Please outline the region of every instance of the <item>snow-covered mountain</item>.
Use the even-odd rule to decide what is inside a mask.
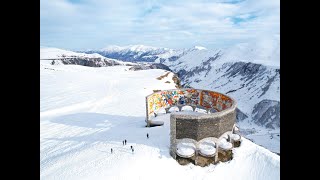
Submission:
[[[195,88],[204,89],[209,89],[227,94],[237,100],[238,106],[237,121],[243,133],[249,138],[275,152],[280,152],[279,139],[275,138],[280,136],[280,48],[280,42],[278,37],[271,39],[263,39],[259,41],[239,44],[229,48],[223,49],[209,49],[198,45],[188,49],[177,49],[161,48],[139,45],[134,45],[122,47],[116,46],[110,46],[100,51],[93,51],[77,54],[84,56],[90,56],[109,59],[112,58],[118,58],[132,62],[127,62],[111,59],[122,64],[129,64],[134,67],[129,70],[163,69],[175,72],[181,80],[181,84],[186,87],[190,86]],[[60,50],[60,53],[56,54],[47,50],[42,52],[44,57],[48,56],[52,54],[56,57],[61,57],[61,54],[73,55],[74,57],[76,52],[67,52]],[[69,62],[69,64],[82,64],[78,62]]]
[[[112,45],[107,47],[100,50],[94,50],[84,51],[85,53],[92,54],[99,54],[105,57],[117,59],[130,62],[153,62],[162,63],[165,61],[170,61],[168,62],[174,61],[186,54],[193,51],[198,51],[207,50],[207,48],[200,46],[195,46],[191,48],[179,49],[174,49],[158,47],[140,45],[118,46]]]
[[[53,65],[57,65],[61,64],[65,65],[69,64],[86,66],[95,67],[116,66],[119,65],[134,66],[128,70],[132,70],[155,69],[161,69],[170,70],[166,65],[158,63],[149,63],[145,62],[143,63],[125,62],[120,60],[109,58],[107,58],[96,53],[91,54],[71,51],[55,48],[40,47],[40,60],[45,61]],[[141,50],[144,48],[140,47],[136,47],[136,48],[131,50]]]
[[[174,72],[178,74],[185,86],[191,86],[197,88],[209,89],[214,90],[228,94],[239,101],[239,121],[246,119],[260,125],[273,129],[279,128],[280,124],[280,114],[279,110],[280,98],[280,42],[278,37],[271,39],[262,39],[256,42],[242,43],[226,49],[210,49],[200,46],[196,46],[192,48],[175,50],[167,48],[161,48],[139,45],[134,45],[122,47],[116,46],[111,46],[95,52],[107,57],[117,58],[128,61],[152,61],[165,64]]]
[[[139,45],[132,45],[120,47],[121,46],[116,46],[112,45],[107,47],[100,50],[93,50],[85,51],[85,53],[94,54],[99,54],[105,57],[117,59],[130,62],[155,62],[159,59],[163,59],[163,60],[167,59],[171,60],[178,56],[184,52],[184,50],[177,50],[166,48],[161,48],[149,46]]]
[[[126,179],[135,180],[154,179],[158,180],[171,179],[182,179],[186,180],[197,179],[209,180],[213,179],[238,180],[275,180],[280,179],[280,156],[254,143],[243,137],[241,146],[233,150],[233,160],[205,167],[201,167],[191,164],[184,166],[179,165],[169,154],[170,136],[170,114],[158,115],[159,120],[166,122],[163,127],[145,128],[145,97],[157,89],[174,89],[176,84],[173,79],[174,74],[170,72],[166,78],[161,79],[157,78],[169,72],[161,69],[150,69],[143,71],[129,71],[130,67],[121,65],[97,68],[74,65],[52,65],[40,60],[40,179]],[[127,139],[127,145],[122,144],[123,139]],[[134,152],[131,151],[130,146],[134,147]],[[151,136],[146,138],[147,133]]]
[[[255,124],[272,129],[278,129],[280,126],[280,64],[279,41],[276,40],[263,43],[251,42],[253,43],[241,44],[227,49],[211,50],[198,50],[190,51],[174,61],[165,60],[163,63],[169,66],[173,71],[177,73],[181,80],[185,85],[197,88],[209,89],[221,92],[230,95],[238,101],[239,114],[238,121],[242,121],[246,119],[248,123],[254,122]]]
[[[40,60],[44,60],[49,62],[52,64],[74,64],[93,67],[99,67],[117,65],[133,65],[136,63],[129,63],[120,61],[115,59],[107,58],[96,53],[91,54],[75,52],[61,49],[58,48],[40,47]]]
[[[238,44],[229,48],[221,49],[210,49],[199,46],[187,49],[176,49],[148,47],[139,45],[113,48],[109,48],[102,50],[88,52],[91,53],[98,53],[106,57],[120,59],[134,62],[143,61],[162,63],[168,66],[173,72],[177,73],[183,85],[186,87],[190,86],[195,88],[215,90],[229,95],[238,101],[238,111],[237,120],[242,129],[247,131],[243,133],[267,147],[271,144],[275,145],[271,149],[276,152],[280,152],[279,145],[279,141],[272,137],[275,135],[280,136],[280,38],[277,36],[273,38]],[[262,141],[261,137],[265,137]],[[269,143],[265,144],[268,140]]]

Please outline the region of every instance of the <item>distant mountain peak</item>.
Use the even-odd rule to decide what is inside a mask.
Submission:
[[[114,45],[106,46],[108,47],[101,49],[104,51],[126,51],[143,52],[155,50],[162,49],[168,49],[166,48],[156,47],[143,45],[139,44],[137,44],[135,45],[120,46]]]
[[[206,50],[208,49],[202,46],[194,46],[194,49],[201,50]]]

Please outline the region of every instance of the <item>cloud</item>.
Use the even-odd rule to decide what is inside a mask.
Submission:
[[[159,0],[119,0],[115,1],[107,0],[58,0],[52,1],[40,0],[40,43],[44,46],[52,46],[70,49],[102,48],[108,45],[116,44],[117,45],[141,44],[174,48],[186,48],[195,45],[200,45],[210,48],[216,48],[228,46],[234,44],[273,36],[280,33],[280,4],[279,0],[263,0],[258,1],[254,0],[180,0],[171,1]]]

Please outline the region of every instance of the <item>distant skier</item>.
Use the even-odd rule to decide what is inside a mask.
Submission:
[[[130,146],[131,150],[133,149],[133,146]]]
[[[124,141],[122,141],[122,142],[124,146]]]
[[[111,155],[113,153],[113,149],[111,147]]]
[[[127,141],[126,138],[124,141],[125,145],[126,145]]]
[[[134,153],[134,149],[132,147],[132,153]]]
[[[147,138],[149,138],[149,134],[147,132]]]

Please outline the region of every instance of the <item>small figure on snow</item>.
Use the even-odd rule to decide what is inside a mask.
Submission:
[[[111,155],[113,153],[113,149],[111,147]]]
[[[124,141],[125,145],[126,145],[127,141],[126,138]]]
[[[147,138],[149,138],[149,134],[147,132]]]
[[[122,141],[122,142],[124,146],[124,141]]]
[[[134,149],[132,147],[132,153],[134,153]]]
[[[227,142],[231,142],[231,138],[229,134],[228,133]]]
[[[133,146],[130,146],[131,150],[133,149]]]

